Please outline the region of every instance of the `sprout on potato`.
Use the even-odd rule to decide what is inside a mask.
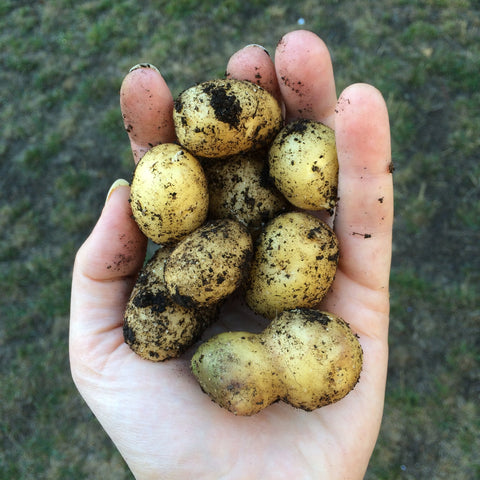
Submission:
[[[133,215],[140,229],[145,235],[156,243],[165,244],[177,241],[204,223],[208,212],[208,188],[204,172],[198,160],[183,148],[175,144],[162,144],[154,147],[145,154],[136,167],[131,185],[130,201]]]
[[[222,333],[213,337],[199,347],[191,361],[192,371],[202,389],[219,405],[237,415],[253,415],[279,399],[307,412],[339,400],[345,396],[355,387],[361,373],[363,356],[361,345],[347,323],[333,314],[310,309],[295,309],[281,313],[263,332],[256,334],[238,331]]]

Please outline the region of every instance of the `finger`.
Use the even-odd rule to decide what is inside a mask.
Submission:
[[[267,90],[276,98],[280,101],[280,93],[279,86],[277,81],[275,68],[272,59],[266,50],[261,45],[248,45],[234,54],[229,60],[226,70],[226,78],[232,78],[240,80],[247,80],[259,85]]]
[[[353,320],[364,307],[378,313],[381,323],[388,314],[389,306],[388,290],[391,258],[393,211],[393,184],[391,170],[391,154],[388,112],[383,98],[376,88],[363,84],[349,86],[341,95],[337,105],[335,122],[336,130],[336,140],[339,164],[338,202],[335,223],[335,229],[340,245],[340,260],[336,278],[327,302],[337,313]],[[340,302],[339,291],[349,298],[349,302]],[[380,324],[376,326],[385,332],[386,325]],[[377,327],[369,325],[362,325],[367,330]],[[351,311],[346,308],[351,305]]]
[[[386,105],[380,93],[371,86],[358,84],[347,88],[339,98],[336,122],[336,137],[339,162],[339,184],[338,188],[339,200],[335,224],[343,250],[342,270],[353,280],[372,289],[384,288],[388,284],[390,264],[393,214],[393,184],[392,180],[389,123]]]
[[[114,189],[110,195],[99,219],[91,234],[77,253],[73,273],[72,286],[70,336],[72,347],[80,342],[84,347],[80,351],[92,351],[91,345],[85,348],[85,342],[96,342],[95,338],[98,334],[107,333],[121,325],[125,306],[137,275],[144,261],[147,241],[133,220],[128,200],[130,188],[122,185]],[[114,340],[121,343],[121,335]]]
[[[289,32],[280,40],[275,53],[275,67],[282,97],[285,103],[287,121],[297,118],[305,118],[322,122],[333,128],[336,97],[333,69],[329,52],[325,44],[318,36],[311,32],[303,30]]]
[[[176,141],[172,114],[173,110],[173,97],[166,83],[158,70],[150,64],[141,64],[132,68],[123,81],[120,91],[120,104],[125,127],[129,137],[135,163],[139,161],[147,150],[158,144]]]

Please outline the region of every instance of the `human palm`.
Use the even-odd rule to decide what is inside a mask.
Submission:
[[[297,117],[317,119],[335,128],[339,165],[339,199],[335,220],[335,230],[340,242],[340,260],[335,281],[321,308],[345,318],[359,336],[364,352],[364,366],[360,380],[355,389],[340,401],[312,412],[304,412],[279,402],[250,417],[237,417],[217,406],[201,390],[189,369],[189,352],[181,358],[155,363],[140,359],[123,341],[123,312],[137,274],[144,261],[146,241],[131,218],[128,186],[117,187],[111,194],[93,232],[78,252],[73,273],[70,345],[72,375],[80,392],[138,479],[310,479],[363,478],[377,437],[382,415],[386,377],[389,304],[388,296],[393,208],[388,115],[381,95],[371,86],[359,84],[348,87],[337,100],[330,57],[324,43],[311,32],[297,31],[286,35],[277,47],[274,64],[264,50],[256,46],[246,47],[232,57],[227,67],[228,76],[258,82],[284,102],[287,120]],[[153,143],[174,141],[171,93],[156,69],[143,67],[132,71],[124,80],[121,93],[122,110],[136,162]],[[239,301],[230,301],[223,310],[221,318],[205,333],[206,337],[226,329],[258,331],[266,324]]]

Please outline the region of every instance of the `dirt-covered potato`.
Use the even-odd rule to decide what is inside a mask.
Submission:
[[[143,358],[154,361],[161,361],[179,356],[194,343],[205,329],[215,319],[215,308],[189,308],[176,304],[169,295],[164,282],[164,264],[173,247],[160,247],[142,269],[132,292],[125,311],[123,331],[125,341],[133,351]]]
[[[227,160],[223,159],[208,159],[202,163],[208,181],[209,197],[209,217],[214,219],[227,218],[235,219],[246,226],[253,236],[257,236],[263,226],[277,215],[289,207],[289,203],[275,187],[269,177],[266,162],[266,155],[264,151],[257,151],[235,155]]]
[[[335,275],[339,256],[338,242],[335,233],[327,224],[311,214],[303,212],[288,212],[279,215],[266,226],[256,243],[254,256],[246,286],[246,303],[256,312],[271,320],[282,311],[300,307],[309,308],[317,306],[330,287]]]
[[[166,263],[164,277],[168,292],[177,303],[186,306],[206,306],[215,304],[235,291],[240,285],[245,277],[251,259],[253,246],[251,237],[246,228],[238,222],[230,219],[222,219],[208,222],[180,241],[170,255]]]
[[[175,144],[161,144],[148,151],[136,166],[131,184],[131,192],[130,197],[132,212],[136,222],[143,233],[156,243],[165,244],[177,241],[203,224],[208,213],[208,188],[204,172],[198,160],[183,148]]]
[[[337,200],[338,172],[338,164],[335,137],[334,131],[321,123],[310,120],[300,119],[287,124],[277,136],[271,146],[269,153],[269,171],[277,187],[290,202],[297,207],[308,210],[333,210]]]
[[[261,87],[251,82],[231,79],[218,79],[201,83],[186,90],[179,95],[175,101],[173,115],[176,134],[180,144],[195,155],[210,158],[216,158],[228,156],[269,145],[282,126],[283,122],[280,104],[271,94]]]
[[[281,313],[263,332],[256,334],[245,332],[226,332],[213,337],[198,348],[191,361],[192,370],[203,391],[222,407],[237,415],[253,415],[279,399],[295,407],[309,411],[342,399],[354,388],[359,379],[362,367],[363,353],[358,339],[344,320],[332,314],[311,309],[295,309]]]

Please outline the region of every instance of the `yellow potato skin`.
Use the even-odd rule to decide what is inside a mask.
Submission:
[[[282,313],[262,332],[258,334],[243,332],[228,332],[217,335],[201,345],[191,360],[191,368],[201,387],[218,405],[237,415],[253,415],[274,402],[281,400],[295,407],[308,411],[336,402],[343,398],[354,388],[360,377],[363,359],[363,352],[358,339],[344,320],[330,313],[309,309],[294,309]]]
[[[271,320],[282,311],[300,307],[309,308],[317,306],[329,289],[334,279],[339,257],[338,241],[332,229],[324,222],[310,214],[296,211],[280,214],[267,225],[257,241],[249,275],[246,284],[246,301],[251,309]]]
[[[214,305],[235,291],[241,284],[244,279],[250,263],[253,249],[252,239],[246,228],[238,222],[230,219],[222,219],[206,223],[179,242],[170,255],[166,263],[164,277],[168,292],[177,303],[187,306],[205,306]]]
[[[266,362],[268,353],[262,344],[258,335],[245,332],[225,332],[212,338],[198,348],[191,361],[192,372],[197,379],[203,391],[211,397],[217,404],[236,415],[253,415],[277,400],[280,387],[278,374],[272,370],[270,365]]]
[[[280,213],[289,209],[290,205],[283,195],[278,191],[269,178],[266,163],[266,155],[264,150],[235,155],[226,159],[207,159],[202,163],[207,178],[209,191],[209,217],[217,219],[222,218],[230,218],[235,219],[246,226],[253,237],[257,237],[266,223]]]
[[[309,411],[336,402],[348,394],[358,381],[362,367],[363,353],[360,343],[346,322],[331,313],[308,309],[295,309],[283,312],[264,332],[263,338],[271,351],[282,352],[282,385],[288,385],[280,398],[292,406]]]
[[[204,172],[198,160],[182,147],[176,144],[161,144],[148,151],[136,166],[131,184],[130,202],[134,218],[142,232],[157,244],[168,244],[179,240],[203,224],[208,214],[208,187]]]
[[[194,343],[205,329],[215,319],[215,309],[198,309],[181,306],[174,302],[168,293],[164,280],[164,263],[172,251],[172,247],[160,247],[142,269],[131,294],[125,310],[123,330],[125,343],[138,355],[142,358],[156,362],[178,357]]]
[[[269,172],[276,186],[290,202],[296,207],[308,210],[333,210],[337,201],[338,173],[338,162],[334,131],[321,123],[310,120],[302,119],[291,122],[285,126],[272,143],[269,152]]]
[[[270,144],[273,139],[283,126],[283,119],[280,104],[268,91],[253,83],[246,81],[231,79],[218,79],[201,83],[186,90],[179,95],[175,101],[173,115],[175,130],[179,143],[195,155],[200,157],[215,158],[225,157],[255,149],[265,147]]]

